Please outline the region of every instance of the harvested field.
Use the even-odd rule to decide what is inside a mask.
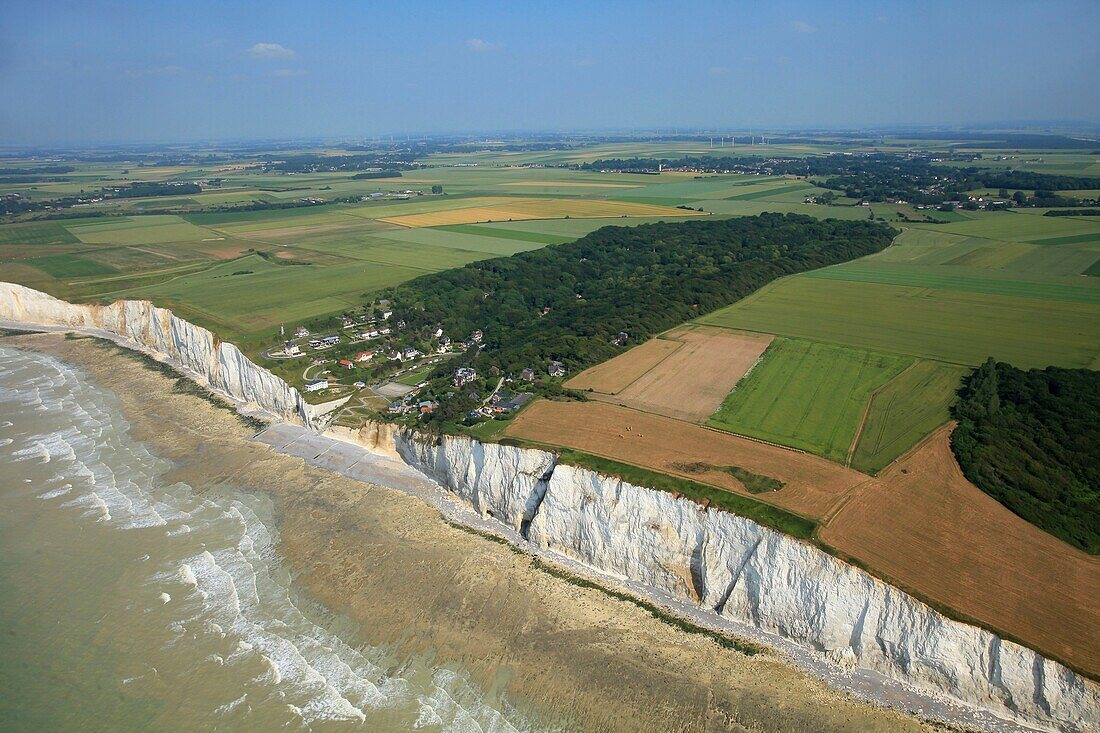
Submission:
[[[750,496],[741,483],[726,470],[699,471],[695,464],[702,463],[717,467],[736,466],[753,473],[773,478],[785,484],[783,489],[754,497],[812,518],[821,517],[854,487],[870,479],[864,475],[817,457],[731,435],[681,421],[600,402],[552,402],[539,400],[516,417],[505,431],[505,435],[536,442],[567,447],[619,461],[721,487]]]
[[[476,223],[559,218],[659,217],[705,215],[701,212],[693,212],[665,206],[619,201],[609,201],[570,199],[538,199],[516,198],[489,205],[475,206],[381,218],[377,220],[412,228]]]
[[[719,407],[732,389],[763,353],[773,339],[771,335],[746,333],[718,328],[685,326],[677,329],[577,375],[566,385],[576,389],[593,389],[593,397],[657,414],[693,422],[703,422]]]
[[[642,186],[635,184],[621,184],[575,181],[521,181],[517,182],[502,183],[503,186],[527,187],[555,187],[602,188],[638,188]]]
[[[614,395],[619,393],[682,346],[684,342],[663,338],[654,338],[612,359],[585,370],[568,381],[565,386],[579,390],[590,390],[607,395]]]
[[[855,557],[900,585],[1014,636],[1044,653],[1060,658],[1096,677],[1100,672],[1100,605],[1100,558],[1091,557],[1021,519],[965,479],[949,447],[950,426],[946,426],[865,485],[826,522],[819,535],[825,542]]]

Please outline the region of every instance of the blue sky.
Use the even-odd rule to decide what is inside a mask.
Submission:
[[[976,123],[1009,120],[1072,120],[1100,122],[1100,2],[790,2],[786,3],[452,2],[59,2],[5,2],[0,27],[0,144],[29,144],[373,135],[463,131],[632,129],[682,127],[746,129]]]

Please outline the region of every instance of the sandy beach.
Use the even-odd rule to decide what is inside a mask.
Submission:
[[[216,407],[159,370],[149,369],[140,357],[94,339],[50,334],[3,336],[5,345],[45,352],[79,365],[95,383],[116,392],[134,435],[177,465],[169,478],[201,486],[223,480],[269,496],[277,507],[280,555],[308,597],[357,623],[361,642],[393,649],[395,659],[424,654],[437,663],[463,665],[481,687],[503,695],[531,716],[570,729],[600,731],[913,731],[934,729],[912,719],[847,698],[768,652],[750,656],[722,647],[706,636],[685,633],[630,603],[548,574],[523,553],[444,522],[436,510],[415,497],[334,474],[250,440],[253,431],[231,411]]]

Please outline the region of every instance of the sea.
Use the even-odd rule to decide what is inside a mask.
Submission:
[[[174,464],[131,436],[116,395],[91,383],[78,367],[50,356],[0,345],[0,731],[462,731],[503,732],[541,729],[499,694],[478,687],[460,666],[434,664],[430,658],[396,658],[392,650],[360,645],[354,624],[305,599],[280,561],[274,509],[268,497],[229,485],[195,486],[164,479]]]

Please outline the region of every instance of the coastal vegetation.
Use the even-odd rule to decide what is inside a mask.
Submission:
[[[952,448],[967,478],[1018,515],[1067,542],[1094,555],[1100,554],[1100,492],[1100,371],[1056,368],[1021,370],[990,358],[966,378],[953,414],[959,423],[952,437]]]

